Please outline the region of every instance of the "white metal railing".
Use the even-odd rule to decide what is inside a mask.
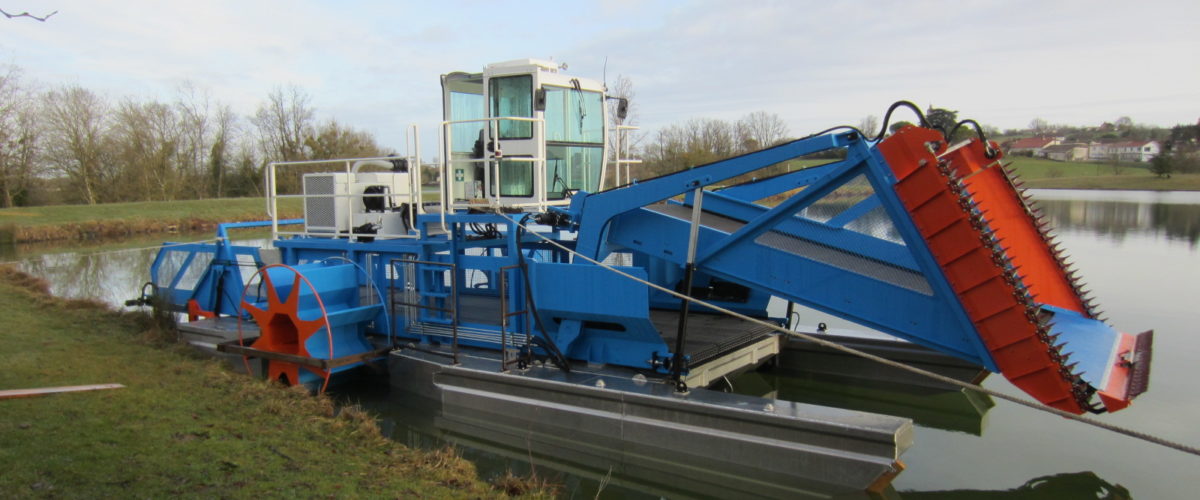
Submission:
[[[444,214],[452,210],[477,208],[494,209],[500,207],[535,208],[542,210],[551,205],[565,204],[558,201],[550,201],[547,196],[545,160],[544,119],[520,117],[492,117],[466,120],[443,121],[439,136],[442,147],[440,162],[442,196],[441,205],[444,225]],[[498,156],[487,151],[487,143],[483,144],[483,158],[455,158],[453,148],[453,125],[482,122],[487,127],[486,142],[499,141],[499,124],[504,121],[532,123],[531,139],[512,139],[508,141],[529,141],[533,143],[533,154],[526,156],[523,150],[518,157]],[[533,164],[532,196],[502,196],[500,183],[500,161],[511,162],[529,162]],[[467,189],[464,185],[464,201],[457,201],[454,196],[454,186],[457,181],[452,177],[452,168],[456,165],[466,165],[473,167],[483,163],[484,177],[482,181],[482,198],[466,197]],[[526,200],[522,202],[505,202],[504,198]]]
[[[278,199],[301,199],[306,211],[308,205],[306,200],[312,198],[333,198],[344,201],[342,216],[347,230],[344,234],[335,229],[341,226],[336,219],[338,213],[335,209],[334,232],[332,236],[369,237],[382,239],[397,238],[419,238],[417,219],[418,214],[424,213],[418,127],[414,123],[406,132],[406,147],[411,154],[400,157],[395,156],[321,160],[307,160],[270,162],[264,170],[264,190],[266,194],[266,211],[272,222],[272,240],[282,235],[330,236],[329,232],[309,232],[307,221],[303,231],[279,231]],[[385,192],[376,194],[358,193],[330,193],[312,194],[304,192],[303,172],[299,174],[300,194],[278,194],[278,169],[342,164],[347,175],[347,188],[355,184],[359,168],[373,164],[369,162],[390,162],[399,158],[408,162],[408,193]],[[407,215],[410,226],[405,233],[391,233],[383,231],[373,233],[357,232],[354,222],[354,201],[365,198],[390,198],[406,205]],[[313,173],[337,173],[330,171]]]
[[[631,182],[631,178],[629,172],[630,165],[641,164],[642,160],[629,157],[630,153],[628,149],[632,141],[627,140],[629,132],[641,129],[635,126],[618,125],[615,129],[614,152],[614,178],[612,187],[622,186]],[[622,182],[622,171],[624,174],[624,179]]]

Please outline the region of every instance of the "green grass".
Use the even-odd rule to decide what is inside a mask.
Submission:
[[[381,436],[371,416],[351,406],[336,415],[331,400],[229,372],[212,359],[201,359],[161,339],[145,316],[117,313],[95,304],[51,298],[39,282],[8,268],[0,268],[0,383],[0,388],[27,388],[102,383],[124,383],[125,389],[61,394],[0,401],[0,497],[121,498],[216,497],[370,497],[500,497],[504,493],[479,480],[472,465],[448,450],[426,451],[407,448]]]
[[[1111,163],[1063,162],[1044,159],[1017,156],[1007,158],[1028,188],[1071,189],[1157,190],[1200,190],[1200,174],[1176,174],[1169,178],[1159,178],[1149,172],[1146,164],[1124,163],[1115,166]]]
[[[229,198],[223,199],[189,200],[165,202],[147,202],[113,203],[93,205],[59,205],[0,209],[0,223],[7,223],[19,226],[45,226],[75,224],[99,221],[150,221],[173,220],[187,217],[204,220],[220,220],[253,218],[266,219],[264,199],[260,198]],[[297,213],[301,207],[299,199],[280,199],[280,213]]]
[[[1148,173],[1113,176],[1068,177],[1036,179],[1027,181],[1024,187],[1035,188],[1058,189],[1099,189],[1122,190],[1147,190],[1166,191],[1171,190],[1200,191],[1200,174],[1174,174],[1171,178],[1163,179]]]
[[[224,199],[190,200],[163,202],[141,202],[88,205],[62,205],[0,209],[0,242],[6,241],[23,243],[30,242],[68,240],[86,240],[111,237],[126,237],[130,235],[176,231],[211,229],[221,222],[256,220],[267,220],[263,198],[231,198]],[[300,217],[302,213],[300,199],[280,199],[279,204],[280,219]]]
[[[1025,179],[1094,177],[1099,176],[1140,175],[1149,173],[1147,164],[1125,163],[1115,165],[1108,163],[1076,162],[1063,162],[1045,159],[1016,156],[1014,157],[1005,157],[1020,174]]]

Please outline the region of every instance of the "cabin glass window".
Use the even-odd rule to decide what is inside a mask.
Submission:
[[[548,199],[563,199],[566,195],[563,191],[576,190],[582,190],[590,192],[598,191],[603,162],[603,147],[552,145],[547,145],[547,158],[546,195]]]
[[[500,196],[513,197],[533,197],[533,161],[501,160],[499,164],[499,174]]]
[[[599,92],[576,90],[572,88],[546,86],[546,108],[545,113],[547,141],[601,144],[604,139],[603,99]]]
[[[489,89],[491,104],[491,112],[493,117],[518,117],[533,118],[532,75],[519,75],[517,76],[490,78]],[[501,120],[498,125],[500,139],[532,139],[532,122],[507,120]]]
[[[458,92],[450,92],[450,106],[449,121],[475,120],[483,118],[485,109],[482,94]],[[483,127],[484,122],[473,122],[469,123],[459,123],[451,125],[452,153],[471,153]]]

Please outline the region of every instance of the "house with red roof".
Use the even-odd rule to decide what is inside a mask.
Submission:
[[[1011,141],[1003,145],[1009,155],[1026,154],[1037,157],[1044,156],[1044,148],[1055,145],[1060,144],[1060,139],[1051,137],[1031,137]]]

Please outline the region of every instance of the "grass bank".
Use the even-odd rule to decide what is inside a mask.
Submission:
[[[89,205],[64,205],[0,209],[0,241],[21,243],[66,240],[83,240],[175,231],[212,229],[221,222],[265,219],[263,198],[231,198],[225,199],[191,200],[164,202],[142,202]],[[303,216],[299,199],[280,199],[280,218],[290,218]]]
[[[1149,172],[1146,164],[1127,163],[1121,164],[1078,162],[1062,162],[1044,159],[1017,156],[1007,158],[1025,183],[1025,187],[1055,189],[1103,189],[1126,190],[1156,190],[1160,191],[1173,190],[1200,190],[1200,174],[1176,174],[1168,178],[1160,178]]]
[[[330,400],[231,373],[212,360],[200,358],[163,339],[146,316],[115,312],[95,303],[57,299],[47,294],[43,283],[4,266],[0,269],[0,389],[107,383],[124,383],[123,389],[0,400],[0,496],[87,498],[241,497],[370,497],[491,498],[511,492],[550,496],[548,489],[530,491],[511,480],[497,487],[479,480],[472,465],[448,450],[428,451],[407,448],[380,435],[371,415],[351,407],[337,412]]]
[[[1025,186],[1031,188],[1060,189],[1095,189],[1128,190],[1176,191],[1200,191],[1200,174],[1175,174],[1168,178],[1162,178],[1149,174],[1133,174],[1131,175],[1047,178],[1026,180]]]

